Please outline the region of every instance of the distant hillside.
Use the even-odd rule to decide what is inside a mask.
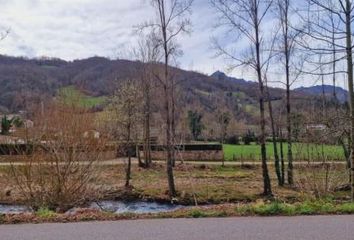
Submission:
[[[29,59],[4,56],[0,56],[0,112],[15,112],[26,108],[41,101],[52,98],[61,90],[67,87],[74,88],[85,94],[87,102],[95,103],[96,99],[103,99],[114,92],[116,84],[129,78],[139,78],[139,70],[142,66],[142,62],[125,60],[112,60],[101,57],[94,57],[82,60],[66,61],[59,59]],[[180,95],[178,104],[181,110],[193,108],[206,113],[212,117],[217,115],[217,110],[222,108],[232,113],[235,119],[252,124],[258,124],[258,83],[230,77],[219,71],[209,76],[195,72],[182,70],[177,68],[171,68],[179,88],[178,94]],[[279,88],[271,88],[270,92],[273,100],[282,99],[285,95],[284,90]],[[303,91],[293,92],[293,95],[302,97],[307,96]],[[93,101],[90,97],[95,97]]]
[[[233,82],[240,86],[247,86],[254,85],[256,88],[257,84],[256,83],[251,81],[247,81],[243,79],[240,79],[227,76],[224,72],[218,71],[214,72],[216,73],[211,74],[211,77],[214,78],[221,80],[221,79],[224,80],[232,81]]]
[[[338,102],[339,101],[342,103],[346,102],[348,98],[348,91],[340,87],[335,87],[331,85],[315,85],[317,86],[307,87],[303,87],[295,89],[294,91],[297,92],[303,93],[316,96],[321,96],[324,90],[324,92],[327,98],[331,98],[333,97],[334,89],[335,91]]]

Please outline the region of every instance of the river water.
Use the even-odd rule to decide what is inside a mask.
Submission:
[[[131,213],[140,214],[153,213],[168,212],[176,210],[183,208],[183,206],[179,205],[175,205],[163,203],[139,201],[133,202],[111,201],[103,201],[96,203],[92,203],[90,206],[91,209],[98,209],[119,214],[124,213]]]
[[[175,205],[164,203],[151,202],[139,201],[134,202],[112,201],[99,201],[101,202],[96,202],[89,204],[88,209],[93,209],[97,210],[110,212],[118,214],[127,213],[143,214],[152,213],[168,212],[183,208],[184,206],[179,205]],[[18,205],[6,205],[0,204],[0,214],[17,214],[31,212],[31,209],[27,207]],[[80,208],[73,208],[66,213],[73,214]]]
[[[18,205],[4,205],[0,204],[0,214],[16,214],[30,212],[32,211],[27,207]]]

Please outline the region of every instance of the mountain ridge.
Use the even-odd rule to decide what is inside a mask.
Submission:
[[[131,78],[139,78],[138,73],[142,66],[142,62],[121,59],[113,60],[102,57],[94,57],[70,61],[54,58],[45,58],[29,59],[0,55],[0,112],[14,112],[25,109],[29,106],[54,97],[62,87],[73,86],[87,94],[95,97],[108,96],[114,93],[116,83]],[[236,119],[256,124],[258,120],[258,86],[256,82],[231,77],[220,71],[215,72],[209,76],[197,72],[171,67],[174,76],[180,90],[179,104],[182,110],[189,109],[196,109],[207,114],[215,114],[221,108],[233,114]],[[282,99],[285,95],[285,90],[280,88],[268,88],[273,100]],[[311,95],[300,91],[293,91],[293,95],[305,98]],[[163,66],[156,63],[157,67]]]

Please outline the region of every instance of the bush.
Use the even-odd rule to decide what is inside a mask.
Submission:
[[[50,218],[55,216],[56,215],[55,212],[45,207],[43,207],[39,208],[36,212],[36,215],[41,218]]]
[[[285,208],[284,204],[282,204],[278,202],[273,202],[270,204],[263,204],[255,207],[254,212],[259,215],[265,216],[276,215],[280,215],[283,213],[283,209]]]
[[[277,202],[273,202],[269,204],[261,203],[263,204],[250,205],[246,205],[239,208],[236,208],[235,211],[242,215],[258,215],[265,216],[284,215],[291,216],[296,214],[296,211],[295,206],[283,203]]]
[[[226,139],[225,138],[225,143],[228,144],[238,145],[240,144],[240,140],[239,136],[235,135],[233,136],[231,136]]]
[[[87,134],[90,130],[95,129],[96,124],[94,119],[82,109],[74,106],[68,106],[58,103],[48,106],[44,115],[40,110],[34,114],[36,125],[28,135],[28,141],[30,141],[36,146],[42,146],[42,149],[34,149],[33,153],[25,156],[25,163],[20,167],[12,165],[8,174],[13,180],[18,191],[22,196],[27,206],[31,206],[34,210],[46,208],[55,211],[64,212],[75,206],[85,203],[89,199],[93,199],[98,197],[99,191],[90,183],[97,182],[99,175],[99,165],[97,164],[103,152],[106,145],[106,139],[102,137],[98,138],[91,137]],[[19,160],[23,160],[23,156],[19,156]]]
[[[345,203],[336,205],[335,203],[327,200],[320,200],[316,201],[307,201],[293,204],[289,204],[278,202],[273,202],[268,204],[264,203],[258,204],[249,204],[237,207],[233,210],[240,215],[244,216],[255,215],[265,216],[282,215],[290,216],[299,215],[329,214],[337,213],[344,214],[354,214],[354,203]]]
[[[192,210],[189,214],[191,217],[196,218],[207,217],[207,214],[201,211],[196,209],[197,210]]]
[[[242,142],[243,141],[245,145],[249,145],[253,142],[257,142],[257,137],[256,139],[255,133],[249,130],[248,131],[242,138]]]
[[[338,206],[336,210],[337,210],[337,212],[344,214],[353,214],[354,212],[354,203],[345,203],[343,204]]]
[[[296,206],[296,211],[298,214],[305,215],[311,215],[315,213],[316,212],[312,205],[308,203],[303,203]]]

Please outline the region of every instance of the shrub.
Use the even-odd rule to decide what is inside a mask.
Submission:
[[[268,204],[262,203],[261,204],[247,205],[235,208],[235,212],[239,213],[241,215],[259,215],[263,216],[284,215],[288,216],[301,215],[326,214],[339,212],[337,213],[348,213],[346,214],[354,213],[354,203],[348,203],[336,206],[333,203],[325,201],[315,201],[313,202],[309,201],[305,201],[305,202],[293,204],[289,204],[277,202],[273,202]]]
[[[231,136],[226,139],[225,142],[227,144],[239,145],[240,143],[240,141],[239,136],[235,135],[233,136]]]
[[[16,187],[28,206],[35,210],[45,207],[51,210],[65,212],[74,206],[79,205],[90,199],[98,197],[97,189],[93,187],[92,182],[97,181],[99,167],[97,163],[101,156],[106,145],[105,138],[102,137],[98,138],[92,137],[87,134],[90,130],[95,129],[95,120],[84,109],[73,106],[67,106],[59,103],[55,103],[47,107],[44,115],[40,110],[34,114],[36,125],[28,134],[28,140],[36,146],[41,146],[41,149],[35,149],[32,154],[25,156],[25,164],[19,167],[13,164],[9,173],[9,177],[14,179]],[[19,156],[22,161],[24,156]]]
[[[338,206],[337,205],[336,211],[337,209],[337,212],[345,214],[353,214],[354,212],[354,203],[345,203],[343,204],[342,204]]]
[[[50,218],[55,216],[56,215],[55,212],[45,207],[43,207],[39,208],[36,212],[36,215],[41,218]]]
[[[307,203],[309,202],[304,202],[306,203],[303,203],[296,205],[296,212],[301,215],[311,215],[316,213],[316,209],[314,208],[313,204]]]
[[[253,211],[253,207],[250,205],[242,205],[244,206],[238,207],[235,208],[235,212],[239,213],[240,215],[245,216],[250,215],[254,213]]]
[[[222,212],[217,212],[215,215],[215,217],[227,217],[228,215],[226,211],[220,211]]]
[[[243,141],[245,145],[249,145],[253,142],[256,142],[257,140],[257,139],[254,132],[253,132],[249,130],[248,131],[242,138]]]
[[[327,198],[333,194],[336,190],[338,186],[346,185],[345,184],[347,180],[347,175],[346,171],[338,171],[338,165],[333,162],[329,162],[321,164],[309,163],[308,164],[299,166],[298,167],[297,171],[301,172],[301,174],[296,174],[295,182],[297,187],[301,192],[310,193],[318,200]]]
[[[254,212],[259,215],[265,216],[272,215],[280,215],[282,212],[283,207],[281,203],[275,202],[274,202],[270,204],[265,204],[259,205],[254,208]]]
[[[206,213],[201,211],[197,209],[193,210],[188,214],[192,217],[195,218],[197,218],[206,217],[207,215]]]

